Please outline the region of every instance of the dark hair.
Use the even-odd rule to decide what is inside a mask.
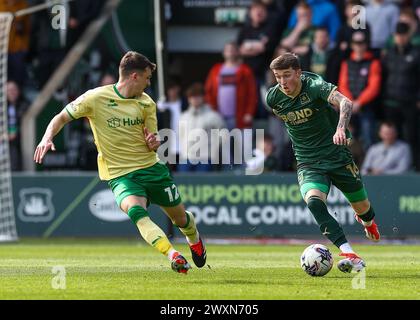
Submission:
[[[295,54],[288,52],[283,54],[282,54],[273,60],[270,65],[270,69],[273,70],[282,70],[289,69],[290,67],[294,70],[298,70],[301,69],[299,58]]]
[[[398,34],[405,34],[409,33],[410,27],[407,23],[403,22],[398,22],[396,26],[395,33]]]
[[[393,128],[396,130],[397,128],[395,122],[394,122],[390,120],[386,120],[382,122],[381,125],[381,126],[383,125],[388,127]]]
[[[156,64],[152,63],[148,58],[141,54],[137,52],[133,51],[128,51],[122,58],[120,62],[119,68],[121,75],[126,76],[127,76],[131,73],[137,71],[144,71],[148,68],[150,68],[152,72],[156,69]]]
[[[272,135],[267,133],[264,133],[264,142],[269,142],[273,143],[274,141],[274,139]]]
[[[308,1],[302,0],[298,2],[296,6],[296,8],[302,7],[306,9],[312,10],[312,9],[308,3],[306,2]]]
[[[319,26],[315,28],[315,32],[319,31],[323,31],[327,33],[329,36],[329,31],[327,27],[321,26]]]
[[[250,10],[251,9],[255,7],[262,7],[266,9],[267,9],[266,5],[260,0],[253,0],[250,6]]]
[[[188,97],[199,96],[203,96],[204,94],[204,88],[202,84],[198,82],[196,82],[189,86],[187,90],[186,91],[186,96]]]
[[[354,6],[359,5],[359,6],[363,5],[362,1],[360,0],[347,0],[345,4],[347,6],[349,5]]]

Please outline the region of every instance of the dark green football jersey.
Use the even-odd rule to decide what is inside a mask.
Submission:
[[[294,98],[288,96],[282,92],[279,84],[269,89],[266,96],[267,105],[271,108],[274,114],[284,122],[292,143],[295,156],[299,167],[309,165],[325,169],[342,167],[353,161],[351,153],[347,146],[334,145],[333,141],[333,137],[336,131],[339,115],[328,102],[328,98],[331,93],[336,90],[336,86],[323,80],[319,75],[308,72],[302,72],[301,78],[302,82],[302,88],[300,93]],[[351,137],[348,131],[346,136]]]

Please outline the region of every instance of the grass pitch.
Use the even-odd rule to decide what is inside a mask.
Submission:
[[[0,299],[115,299],[170,300],[197,299],[201,300],[228,299],[238,300],[247,299],[265,300],[280,299],[353,299],[357,300],[374,299],[420,299],[420,246],[390,246],[386,245],[366,246],[354,246],[367,263],[366,274],[343,274],[335,267],[339,258],[337,249],[330,245],[335,261],[333,269],[324,277],[313,278],[305,274],[300,267],[300,254],[307,245],[207,245],[208,265],[201,269],[193,268],[188,275],[177,274],[170,269],[169,261],[152,248],[138,241],[129,240],[32,240],[27,239],[15,244],[0,245]],[[53,285],[63,285],[62,281],[54,280],[53,267],[65,267],[65,289],[53,289]],[[188,260],[192,263],[188,246],[179,244],[175,247],[182,251]]]

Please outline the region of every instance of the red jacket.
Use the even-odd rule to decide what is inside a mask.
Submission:
[[[251,127],[252,123],[245,124],[243,120],[245,114],[255,115],[258,101],[256,82],[253,72],[246,64],[240,64],[236,74],[237,79],[236,114],[236,127],[240,129]],[[207,78],[205,85],[206,96],[205,97],[207,102],[213,109],[218,110],[218,100],[219,78],[220,72],[223,65],[221,62],[212,67]]]
[[[381,87],[381,64],[379,60],[375,58],[372,53],[366,52],[364,56],[364,61],[371,61],[368,76],[367,86],[365,88],[358,97],[354,97],[351,92],[349,85],[349,75],[348,64],[347,60],[342,63],[340,70],[338,88],[339,91],[348,98],[355,102],[357,102],[362,106],[370,103],[379,95]],[[355,61],[354,53],[352,53],[349,60]]]

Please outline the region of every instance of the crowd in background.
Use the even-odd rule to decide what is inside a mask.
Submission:
[[[227,160],[228,165],[215,166],[208,163],[214,152],[219,152],[210,148],[208,153],[199,155],[189,154],[176,139],[172,139],[169,150],[182,164],[172,166],[172,170],[184,172],[198,171],[231,170],[255,167],[258,162],[264,163],[265,171],[287,171],[295,169],[292,146],[283,123],[267,109],[264,99],[265,93],[276,82],[268,66],[273,58],[284,52],[291,51],[299,56],[303,70],[319,74],[327,81],[336,85],[341,92],[353,101],[353,114],[350,126],[353,136],[352,150],[356,163],[365,174],[396,174],[420,170],[420,99],[420,1],[367,0],[362,2],[355,0],[309,0],[303,1],[255,0],[249,8],[247,21],[240,29],[236,39],[232,39],[220,50],[224,60],[210,67],[206,79],[199,79],[186,88],[181,88],[179,79],[174,77],[168,80],[166,100],[157,102],[159,118],[165,114],[169,115],[169,122],[159,122],[178,133],[178,123],[186,122],[189,130],[198,128],[206,130],[226,128],[238,130],[264,128],[265,134],[261,141],[256,141],[253,159],[244,159],[245,164],[241,166]],[[69,40],[64,44],[60,42],[60,33],[54,33],[36,25],[28,26],[27,18],[16,21],[11,34],[11,47],[9,51],[9,81],[8,85],[9,117],[9,133],[12,157],[19,157],[19,120],[27,105],[20,97],[19,87],[29,85],[24,81],[37,81],[36,85],[42,87],[89,20],[98,14],[101,1],[82,1],[84,7],[74,9],[75,15],[70,20]],[[83,143],[80,151],[81,167],[94,170],[96,155],[91,136],[86,134],[82,137],[90,143]],[[95,85],[115,83],[116,77],[104,71],[90,84]],[[22,67],[30,56],[35,63],[32,78]],[[238,144],[232,144],[232,154],[224,155],[231,159]],[[4,2],[23,3],[27,1],[10,0]],[[192,164],[191,160],[200,161],[199,165]],[[365,11],[355,10],[362,5]],[[38,75],[35,70],[43,70]],[[188,139],[179,134],[180,139]],[[11,161],[18,166],[19,161]],[[35,49],[30,40],[34,40]],[[86,126],[84,132],[90,132]]]

